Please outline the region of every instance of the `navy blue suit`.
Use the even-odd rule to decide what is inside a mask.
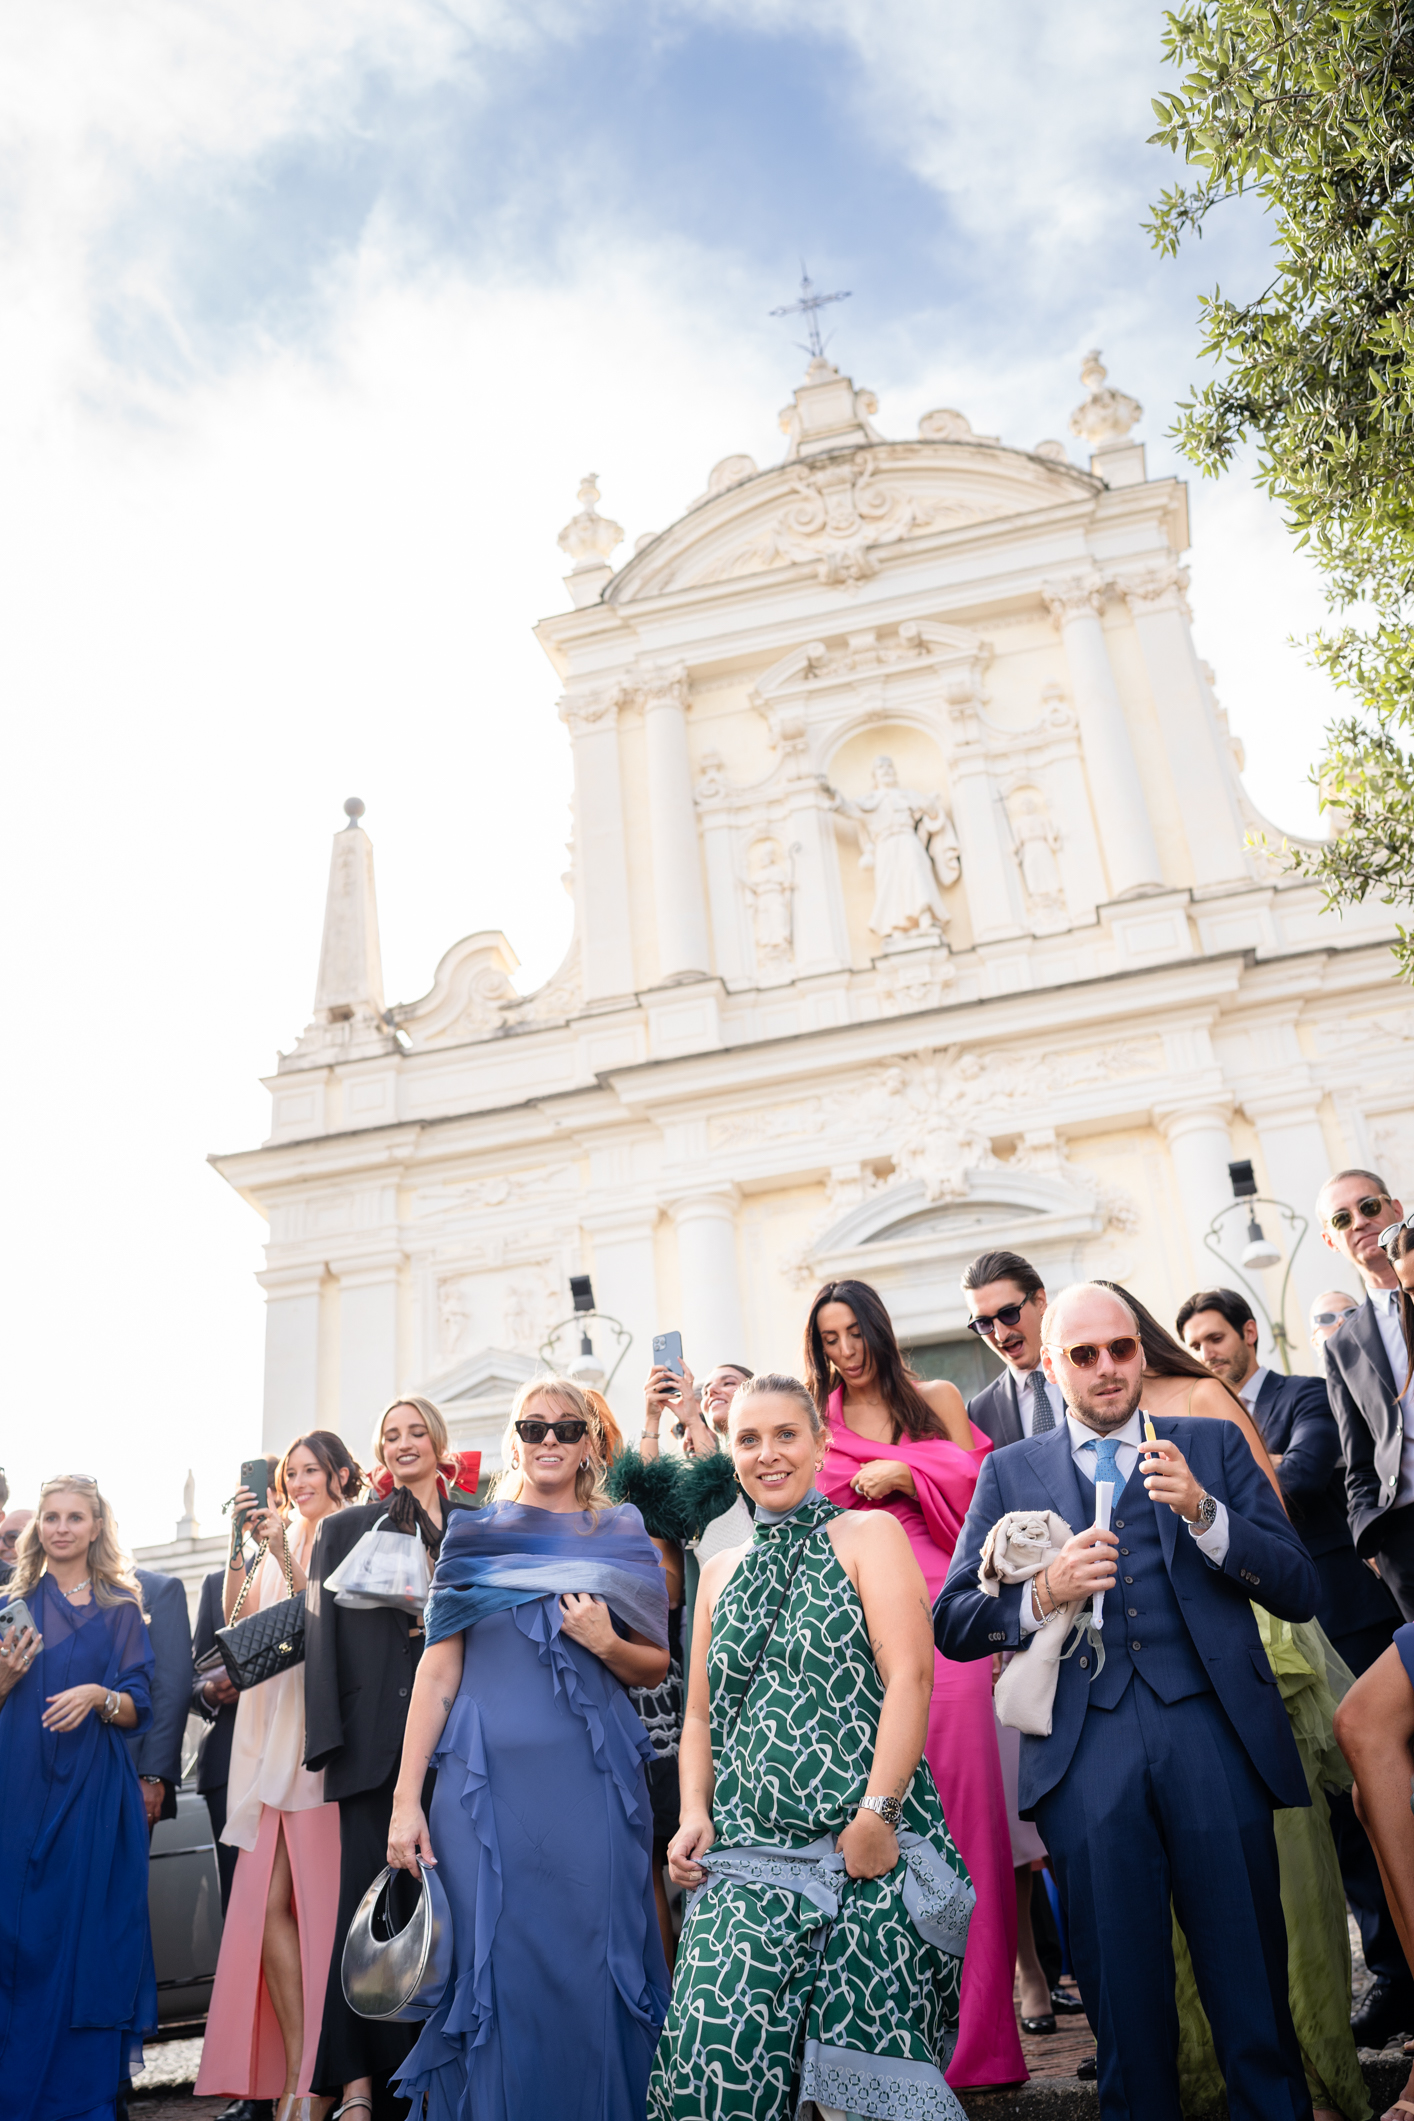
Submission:
[[[967,1404],[968,1417],[998,1448],[1023,1439],[1024,1433],[1019,1414],[1012,1372],[1004,1367],[1001,1374],[986,1385]]]
[[[1227,2087],[1231,2121],[1304,2121],[1311,2110],[1287,2001],[1286,1938],[1271,1809],[1309,1803],[1306,1781],[1285,1709],[1250,1608],[1253,1598],[1285,1620],[1309,1620],[1318,1600],[1319,1578],[1235,1424],[1199,1418],[1157,1417],[1156,1433],[1177,1443],[1202,1487],[1227,1506],[1229,1545],[1221,1570],[1209,1563],[1172,1510],[1149,1501],[1138,1468],[1113,1505],[1120,1573],[1104,1604],[1104,1670],[1086,1646],[1060,1664],[1049,1738],[1021,1737],[1019,1809],[1038,1821],[1066,1900],[1072,1955],[1101,2056],[1100,2098],[1103,2121],[1180,2121],[1170,1905],[1184,1928]],[[1076,1531],[1093,1522],[1094,1489],[1074,1468],[1069,1425],[993,1452],[985,1461],[934,1618],[941,1653],[962,1662],[1020,1646],[1021,1585],[989,1597],[977,1582],[981,1548],[991,1526],[1008,1511],[1054,1510]]]
[[[176,1789],[182,1779],[182,1750],[193,1680],[192,1640],[184,1584],[177,1578],[140,1568],[134,1570],[149,1620],[149,1639],[155,1662],[151,1681],[152,1722],[144,1732],[127,1736],[126,1744],[138,1775],[160,1777],[165,1787],[160,1819],[176,1817]]]

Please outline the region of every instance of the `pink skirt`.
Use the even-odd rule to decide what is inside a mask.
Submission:
[[[338,1805],[328,1802],[314,1809],[287,1813],[264,1806],[255,1849],[240,1852],[224,1925],[195,2095],[277,2099],[285,2088],[286,2053],[262,1971],[263,1932],[278,1831],[282,1825],[290,1860],[303,1980],[304,2038],[297,2091],[310,2092],[336,1929],[340,1878],[340,1835]]]
[[[1028,2079],[1013,2002],[1016,1949],[1016,1897],[1011,1837],[992,1699],[990,1658],[959,1664],[935,1654],[935,1675],[925,1752],[939,1791],[947,1826],[968,1870],[977,1897],[962,1970],[958,2042],[945,2078],[952,2087],[1015,2083]]]

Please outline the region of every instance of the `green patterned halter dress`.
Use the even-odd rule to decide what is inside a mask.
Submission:
[[[858,1595],[823,1528],[839,1512],[813,1490],[795,1514],[776,1525],[757,1523],[750,1546],[715,1605],[709,1654],[716,1842],[703,1860],[709,1879],[691,1900],[677,1961],[672,2003],[656,2056],[647,2105],[652,2121],[792,2121],[807,2103],[884,2121],[962,2121],[962,2110],[942,2076],[956,2032],[961,1963],[972,1896],[966,1870],[949,1836],[930,1769],[921,1761],[904,1804],[898,1865],[880,1880],[849,1880],[833,1846],[867,1789],[884,1695]]]

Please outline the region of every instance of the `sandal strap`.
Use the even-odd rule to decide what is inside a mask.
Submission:
[[[329,2121],[340,2121],[340,2117],[355,2108],[365,2108],[371,2116],[373,2110],[371,2098],[367,2095],[355,2094],[337,2108],[329,2118]]]

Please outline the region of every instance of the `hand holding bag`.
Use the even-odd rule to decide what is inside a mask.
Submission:
[[[421,1618],[432,1580],[427,1552],[422,1538],[410,1536],[390,1526],[385,1514],[357,1542],[341,1563],[324,1578],[324,1586],[341,1606],[362,1609],[386,1606]]]
[[[1051,1736],[1053,1704],[1064,1640],[1088,1601],[1080,1600],[1058,1608],[1030,1638],[1026,1648],[1012,1657],[994,1690],[994,1710],[1001,1725],[1038,1737]],[[1072,1535],[1070,1526],[1054,1511],[1013,1511],[998,1519],[985,1540],[978,1572],[979,1585],[986,1594],[998,1597],[1002,1583],[1023,1583],[1035,1577],[1057,1557],[1061,1547]]]
[[[279,1604],[256,1610],[243,1620],[239,1617],[255,1576],[268,1550],[268,1542],[263,1542],[236,1603],[230,1623],[216,1631],[215,1640],[232,1685],[241,1692],[303,1662],[305,1654],[304,1631],[306,1604],[304,1592],[295,1593],[287,1542],[282,1556],[290,1596]]]
[[[390,1929],[390,1887],[399,1873],[389,1866],[378,1875],[361,1900],[350,1925],[341,1960],[341,1979],[345,2001],[358,2015],[383,2022],[416,2022],[428,2017],[441,2001],[454,1967],[452,1920],[445,1892],[435,1870],[419,1862],[419,1903],[411,1920],[400,1931]]]

